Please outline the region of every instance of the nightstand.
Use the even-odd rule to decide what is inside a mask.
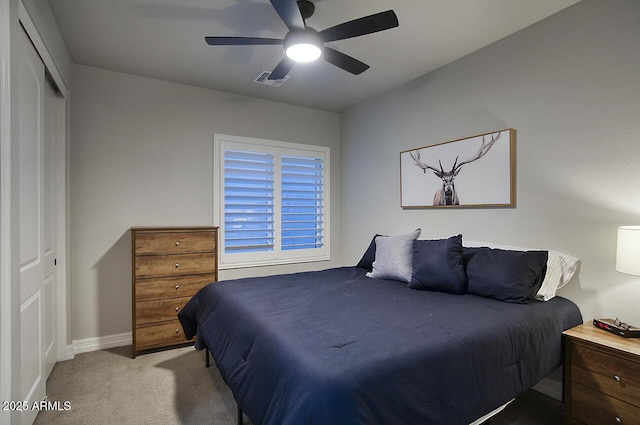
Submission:
[[[563,332],[565,348],[564,383],[565,413],[565,424],[592,425],[624,424],[629,425],[640,425],[640,339],[624,338],[594,327],[590,322]]]

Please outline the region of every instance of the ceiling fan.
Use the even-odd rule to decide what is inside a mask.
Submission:
[[[368,65],[350,56],[324,45],[324,43],[361,36],[393,28],[399,26],[397,17],[393,10],[389,10],[350,21],[328,28],[319,32],[306,24],[306,20],[312,16],[315,10],[315,6],[310,0],[270,0],[272,5],[289,30],[283,39],[247,37],[205,37],[205,41],[210,45],[284,45],[286,55],[272,72],[268,79],[275,80],[284,78],[291,70],[296,62],[310,62],[320,57],[324,60],[355,75],[359,74],[368,69]]]

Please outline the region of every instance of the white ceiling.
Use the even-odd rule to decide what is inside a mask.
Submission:
[[[257,84],[252,81],[263,70],[271,71],[283,57],[283,46],[207,46],[203,36],[240,36],[282,38],[288,31],[268,0],[48,0],[74,63],[294,104],[325,110],[339,112],[366,99],[399,86],[536,22],[578,1],[574,0],[404,0],[400,1],[370,0],[313,0],[317,11],[306,23],[319,31],[338,24],[392,8],[398,17],[400,27],[356,38],[328,43],[332,47],[366,63],[372,67],[359,76],[355,76],[323,61],[296,65],[289,75],[289,81],[277,88]]]

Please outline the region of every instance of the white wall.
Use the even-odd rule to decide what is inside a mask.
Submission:
[[[340,174],[339,115],[331,113],[82,66],[74,64],[71,121],[71,156],[70,160],[72,327],[74,341],[131,332],[131,254],[129,226],[213,225],[213,133],[220,133],[326,146],[331,148],[332,261],[293,266],[268,267],[220,272],[222,278],[324,268],[338,265],[340,258]]]
[[[581,258],[580,274],[560,294],[577,302],[586,321],[594,317],[619,317],[636,325],[640,324],[640,278],[615,272],[616,229],[619,225],[640,224],[640,30],[640,2],[633,0],[585,0],[549,18],[384,95],[349,110],[341,115],[342,171],[342,248],[344,264],[355,264],[375,233],[403,233],[422,226],[422,239],[446,237],[460,232],[467,240],[487,240],[530,247],[555,249]],[[434,209],[404,210],[400,209],[399,179],[399,151],[507,128],[516,128],[516,208],[438,210]]]

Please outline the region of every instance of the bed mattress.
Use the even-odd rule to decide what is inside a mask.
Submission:
[[[354,266],[321,271],[217,282],[205,287],[190,300],[179,315],[188,339],[197,334],[196,349],[208,347],[222,375],[239,405],[255,425],[447,424],[467,424],[514,398],[561,365],[562,331],[582,323],[580,311],[574,303],[559,296],[545,302],[514,304],[469,294],[461,295],[410,289],[400,282],[365,277],[366,270]]]

